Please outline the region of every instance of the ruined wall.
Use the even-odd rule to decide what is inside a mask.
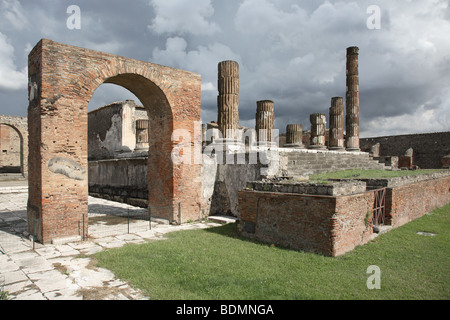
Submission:
[[[4,172],[7,173],[21,173],[26,177],[28,173],[28,134],[27,117],[22,117],[14,116],[0,115],[0,173]]]
[[[185,221],[199,215],[201,198],[201,164],[175,164],[170,160],[173,147],[172,133],[179,129],[190,135],[191,141],[201,141],[201,134],[195,134],[194,125],[200,121],[201,87],[201,76],[195,73],[110,54],[63,44],[43,38],[30,52],[28,62],[29,93],[28,126],[30,132],[28,221],[38,220],[40,224],[39,241],[47,243],[57,239],[80,235],[78,226],[84,217],[87,221],[88,203],[88,146],[87,129],[88,121],[87,106],[96,89],[103,83],[115,84],[132,91],[148,111],[151,129],[148,178],[149,199],[154,208],[153,216],[173,220],[177,213],[176,204],[182,201],[185,207]]]
[[[9,126],[0,124],[0,173],[20,173],[21,169],[21,147],[22,143],[21,138],[19,134],[16,130]]]
[[[295,190],[296,184],[292,185],[287,183],[281,188],[279,183],[255,183],[251,182],[248,188],[239,192],[240,220],[238,230],[245,237],[298,250],[313,252],[329,256],[338,256],[370,241],[373,231],[373,213],[375,196],[373,191],[360,192],[359,188],[352,193],[350,187],[347,194],[337,196],[300,194],[295,192],[314,192],[315,185],[308,188]],[[409,179],[393,179],[391,185],[386,190],[386,219],[385,224],[398,227],[450,202],[450,170],[436,175],[426,175]],[[254,187],[267,189],[263,191],[252,190]],[[375,184],[368,181],[367,185],[374,186]],[[356,183],[352,181],[343,183]]]
[[[372,209],[373,203],[373,193],[367,193],[340,197],[297,194],[244,190],[239,192],[239,200],[241,212],[241,217],[239,228],[241,234],[250,238],[268,243],[299,250],[322,254],[326,256],[337,256],[351,250],[356,246],[368,242],[372,233],[372,225],[365,223],[366,213]]]
[[[389,136],[370,138],[361,138],[360,141],[361,150],[368,152],[373,145],[380,143],[380,156],[396,156],[400,158],[409,148],[413,148],[413,164],[425,169],[442,168],[441,159],[450,153],[450,132],[440,132],[438,133],[412,134],[408,135]]]
[[[148,200],[147,164],[148,158],[137,157],[135,158],[113,159],[109,159],[89,162],[89,195],[116,201],[133,204],[143,207],[148,207]]]
[[[439,178],[423,180],[415,183],[400,185],[396,187],[387,188],[386,201],[386,215],[387,223],[394,227],[398,227],[422,216],[450,202],[450,171]]]
[[[89,160],[95,160],[113,158],[118,154],[126,152],[132,152],[136,146],[136,120],[143,119],[148,119],[145,113],[137,114],[135,101],[129,100],[122,102],[116,102],[92,111],[88,113],[88,156]]]
[[[242,164],[218,164],[216,158],[205,155],[203,158],[203,170],[202,174],[203,180],[203,186],[202,195],[204,211],[203,216],[214,215],[230,215],[240,217],[238,198],[238,191],[244,189],[248,181],[259,179],[260,175],[260,167],[256,164]]]

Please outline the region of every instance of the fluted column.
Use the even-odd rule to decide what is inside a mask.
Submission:
[[[234,61],[226,60],[228,61],[223,61],[218,64],[218,89],[219,93],[218,98],[218,126],[223,138],[226,139],[236,139],[239,122],[239,64]]]
[[[311,139],[309,148],[314,149],[325,149],[326,147],[325,141],[326,127],[326,115],[322,113],[315,113],[310,115],[311,129]]]
[[[303,133],[302,125],[300,124],[288,124],[286,128],[286,143],[283,147],[290,148],[304,148],[302,139]]]
[[[257,138],[259,144],[266,144],[272,142],[272,131],[274,128],[274,102],[270,100],[263,100],[261,101],[257,101],[256,124],[256,129],[258,140]]]
[[[347,47],[346,82],[346,148],[350,151],[360,151],[359,132],[359,78],[358,63],[359,47]]]
[[[143,150],[148,150],[149,148],[149,131],[148,133],[149,125],[149,120],[137,120],[136,123],[136,145],[135,149],[136,151]]]
[[[341,150],[345,150],[344,143],[345,145],[344,136],[344,116],[343,97],[333,97],[331,101],[330,113],[329,138],[329,149],[338,151]]]

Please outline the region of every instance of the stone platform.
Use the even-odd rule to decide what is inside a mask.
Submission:
[[[325,150],[293,149],[283,148],[280,151],[280,157],[282,154],[285,158],[284,163],[282,166],[287,172],[288,176],[306,176],[310,175],[343,170],[360,169],[373,169],[382,170],[391,168],[373,159],[367,152],[351,152],[343,151],[341,152]]]

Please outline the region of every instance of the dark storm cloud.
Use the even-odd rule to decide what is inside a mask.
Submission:
[[[49,38],[56,41],[180,68],[200,73],[202,77],[202,120],[206,122],[217,119],[217,62],[229,59],[238,61],[240,65],[240,117],[242,125],[253,127],[257,100],[270,99],[275,101],[276,125],[283,132],[288,123],[302,123],[305,130],[309,130],[309,114],[315,112],[328,113],[332,96],[345,96],[345,58],[347,46],[359,46],[360,54],[361,136],[449,130],[450,96],[450,29],[448,1],[407,0],[351,1],[240,0],[232,1],[192,0],[74,1],[41,0],[35,1],[0,0],[0,96],[3,102],[0,113],[26,115],[26,68],[28,51],[42,38]],[[90,104],[91,108],[117,100],[135,98],[131,93],[115,86],[102,85],[96,92]],[[74,4],[81,8],[81,30],[70,30],[66,27],[67,7]],[[380,29],[369,29],[366,23],[371,14],[367,9],[375,3],[380,10]]]

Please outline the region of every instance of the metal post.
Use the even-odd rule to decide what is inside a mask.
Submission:
[[[151,224],[151,208],[149,204],[148,209],[149,224],[149,230],[150,230],[152,229]]]
[[[178,215],[179,225],[181,225],[181,202],[179,202],[178,205]]]
[[[32,236],[32,245],[34,251],[35,249],[35,223],[36,219],[33,219]]]
[[[82,218],[82,240],[85,241],[85,216],[83,213]]]
[[[128,207],[127,212],[127,221],[128,231],[128,235],[130,232],[130,210]]]

